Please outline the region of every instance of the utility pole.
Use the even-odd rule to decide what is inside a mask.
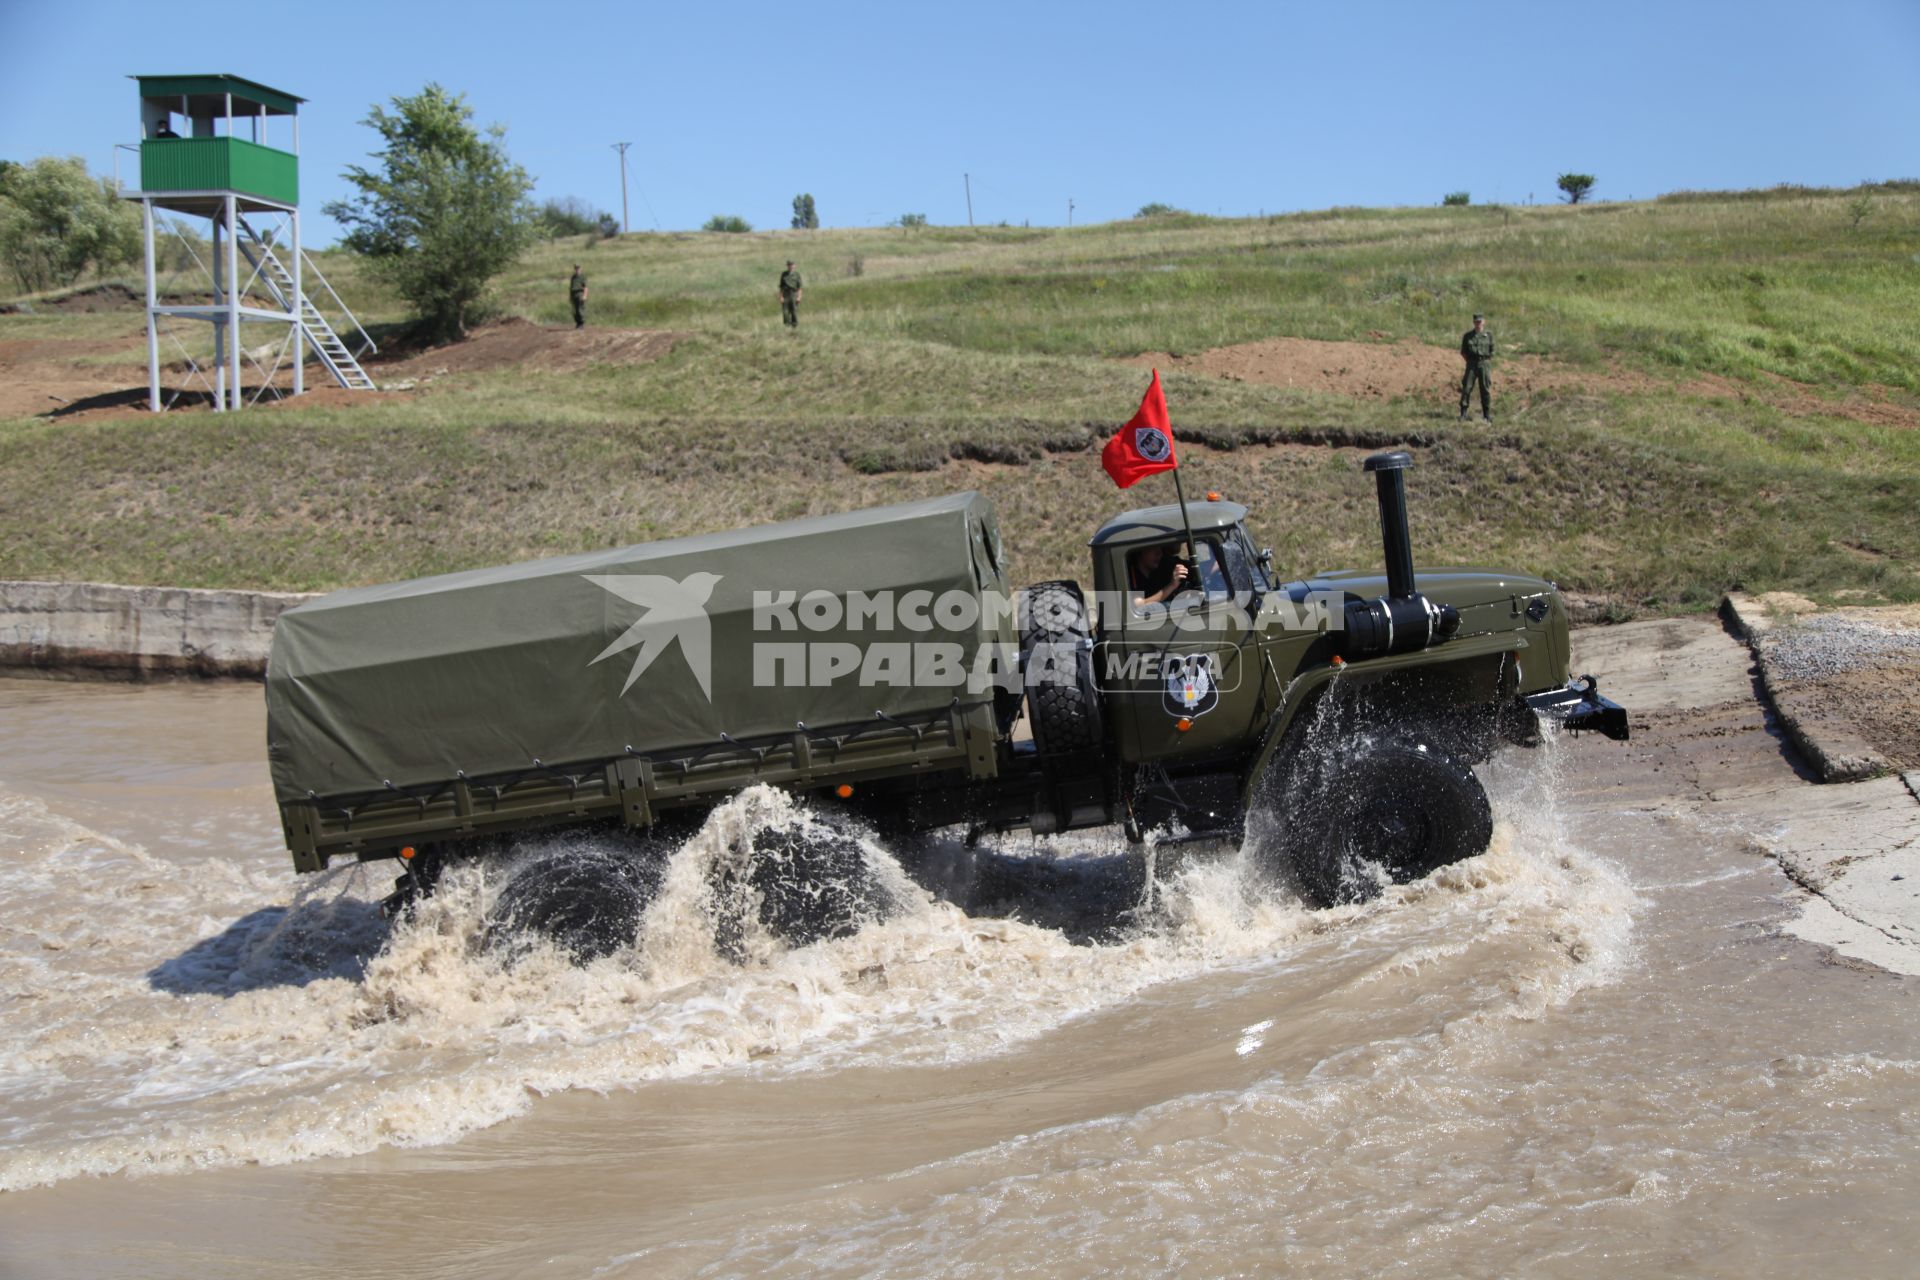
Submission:
[[[963,173],[963,181],[966,185],[966,197],[968,212],[969,225],[971,228],[974,224],[973,212],[971,203],[970,184],[970,174]]]
[[[623,234],[630,233],[630,224],[628,218],[628,204],[626,162],[626,153],[631,144],[630,142],[622,142],[610,145],[619,153],[620,159],[622,194],[622,228]]]
[[[1069,197],[1067,204],[1067,225],[1070,230],[1073,224],[1074,201],[1072,197]]]

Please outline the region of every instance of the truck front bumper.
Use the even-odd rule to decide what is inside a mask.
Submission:
[[[1565,687],[1527,696],[1524,701],[1536,713],[1560,723],[1561,727],[1572,732],[1596,731],[1616,741],[1627,741],[1629,737],[1628,716],[1623,707],[1598,694],[1596,677],[1585,674],[1569,682]]]

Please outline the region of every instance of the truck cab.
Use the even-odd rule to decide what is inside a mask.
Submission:
[[[1255,618],[1274,588],[1245,524],[1247,509],[1235,501],[1209,500],[1188,505],[1184,518],[1178,505],[1131,511],[1107,521],[1090,540],[1096,616],[1094,670],[1115,749],[1122,758],[1139,764],[1241,745],[1274,695]],[[1188,570],[1184,586],[1163,600],[1143,602],[1143,595],[1173,562]]]

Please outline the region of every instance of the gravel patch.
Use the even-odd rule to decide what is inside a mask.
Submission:
[[[1780,677],[1791,680],[1817,680],[1864,668],[1920,663],[1920,631],[1902,627],[1889,627],[1858,619],[1831,615],[1819,615],[1776,627],[1764,640],[1767,659]]]

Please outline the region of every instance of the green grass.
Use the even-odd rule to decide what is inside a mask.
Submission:
[[[592,324],[672,328],[690,335],[662,361],[564,374],[516,370],[442,378],[415,395],[347,409],[303,405],[244,415],[0,422],[0,575],[299,588],[373,581],[974,487],[994,495],[1023,578],[1082,572],[1085,537],[1112,509],[1165,497],[1156,479],[1121,496],[1099,472],[1094,446],[1138,403],[1140,371],[1110,361],[1145,350],[1191,351],[1278,335],[1422,341],[1452,348],[1471,310],[1487,311],[1505,354],[1532,353],[1572,367],[1637,373],[1635,392],[1548,392],[1502,410],[1496,430],[1456,426],[1446,395],[1366,402],[1175,373],[1165,379],[1192,491],[1213,486],[1247,502],[1280,563],[1293,571],[1377,561],[1372,502],[1357,460],[1383,443],[1413,446],[1420,464],[1410,483],[1420,559],[1511,564],[1646,610],[1701,609],[1729,587],[1920,598],[1920,433],[1776,407],[1779,377],[1819,399],[1863,394],[1920,409],[1920,193],[1877,188],[1871,213],[1853,227],[1847,192],[1697,193],[1647,204],[1348,210],[1249,220],[1168,217],[1080,229],[952,228],[637,236],[544,245],[498,281],[497,310],[562,324],[571,262],[590,274]],[[124,338],[138,315],[48,315],[0,317],[0,338]],[[322,269],[366,318],[390,326],[404,318],[345,254],[331,254]],[[801,332],[780,329],[773,279],[791,256],[808,279]],[[1706,372],[1750,391],[1740,399],[1701,397],[1686,384]]]

